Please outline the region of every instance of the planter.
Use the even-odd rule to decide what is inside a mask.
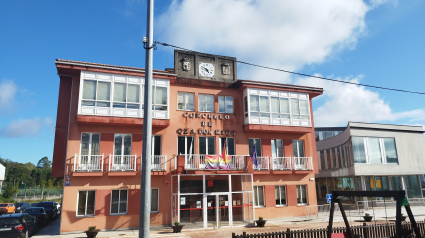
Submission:
[[[95,238],[100,230],[97,230],[93,231],[85,231],[86,234],[88,238]]]
[[[406,216],[401,216],[400,219],[402,221],[406,221]]]
[[[172,226],[173,229],[173,233],[181,233],[181,229],[182,230],[184,225],[180,225],[176,226]]]
[[[257,220],[255,221],[257,225],[257,227],[264,227],[266,222],[266,220]]]
[[[363,216],[363,217],[366,223],[367,222],[371,222],[373,217],[371,216]]]

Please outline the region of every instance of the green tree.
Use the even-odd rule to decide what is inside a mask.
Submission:
[[[49,161],[48,157],[44,157],[42,158],[38,161],[37,168],[51,168],[51,164],[52,164],[50,160]]]
[[[8,198],[12,198],[12,196],[16,194],[18,191],[13,185],[13,183],[9,183],[11,182],[7,183],[6,187],[3,191],[2,196],[7,199]]]

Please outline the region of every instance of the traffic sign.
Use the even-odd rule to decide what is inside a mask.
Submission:
[[[327,203],[330,203],[332,198],[332,194],[326,194]]]
[[[70,185],[70,181],[65,181],[65,186],[69,186]]]

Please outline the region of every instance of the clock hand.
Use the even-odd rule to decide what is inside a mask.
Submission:
[[[202,68],[208,72],[209,74],[209,70],[207,68],[203,67]]]

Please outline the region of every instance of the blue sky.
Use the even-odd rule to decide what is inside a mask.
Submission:
[[[415,0],[398,1],[394,0],[294,1],[271,0],[267,1],[213,0],[160,1],[155,2],[155,40],[172,44],[199,51],[236,57],[240,60],[290,70],[368,84],[425,92],[425,27],[425,1]],[[54,62],[56,58],[127,66],[144,67],[144,51],[142,44],[146,23],[146,1],[96,1],[0,1],[0,157],[24,163],[29,162],[35,163],[44,156],[52,158],[59,83]],[[305,78],[239,65],[238,77],[244,79],[291,83],[323,87],[326,93],[314,100],[314,113],[316,126],[344,126],[349,121],[375,122],[399,124],[425,125],[424,95],[418,95],[378,90],[327,82],[315,79]],[[159,45],[154,54],[154,69],[173,68],[173,50]]]

